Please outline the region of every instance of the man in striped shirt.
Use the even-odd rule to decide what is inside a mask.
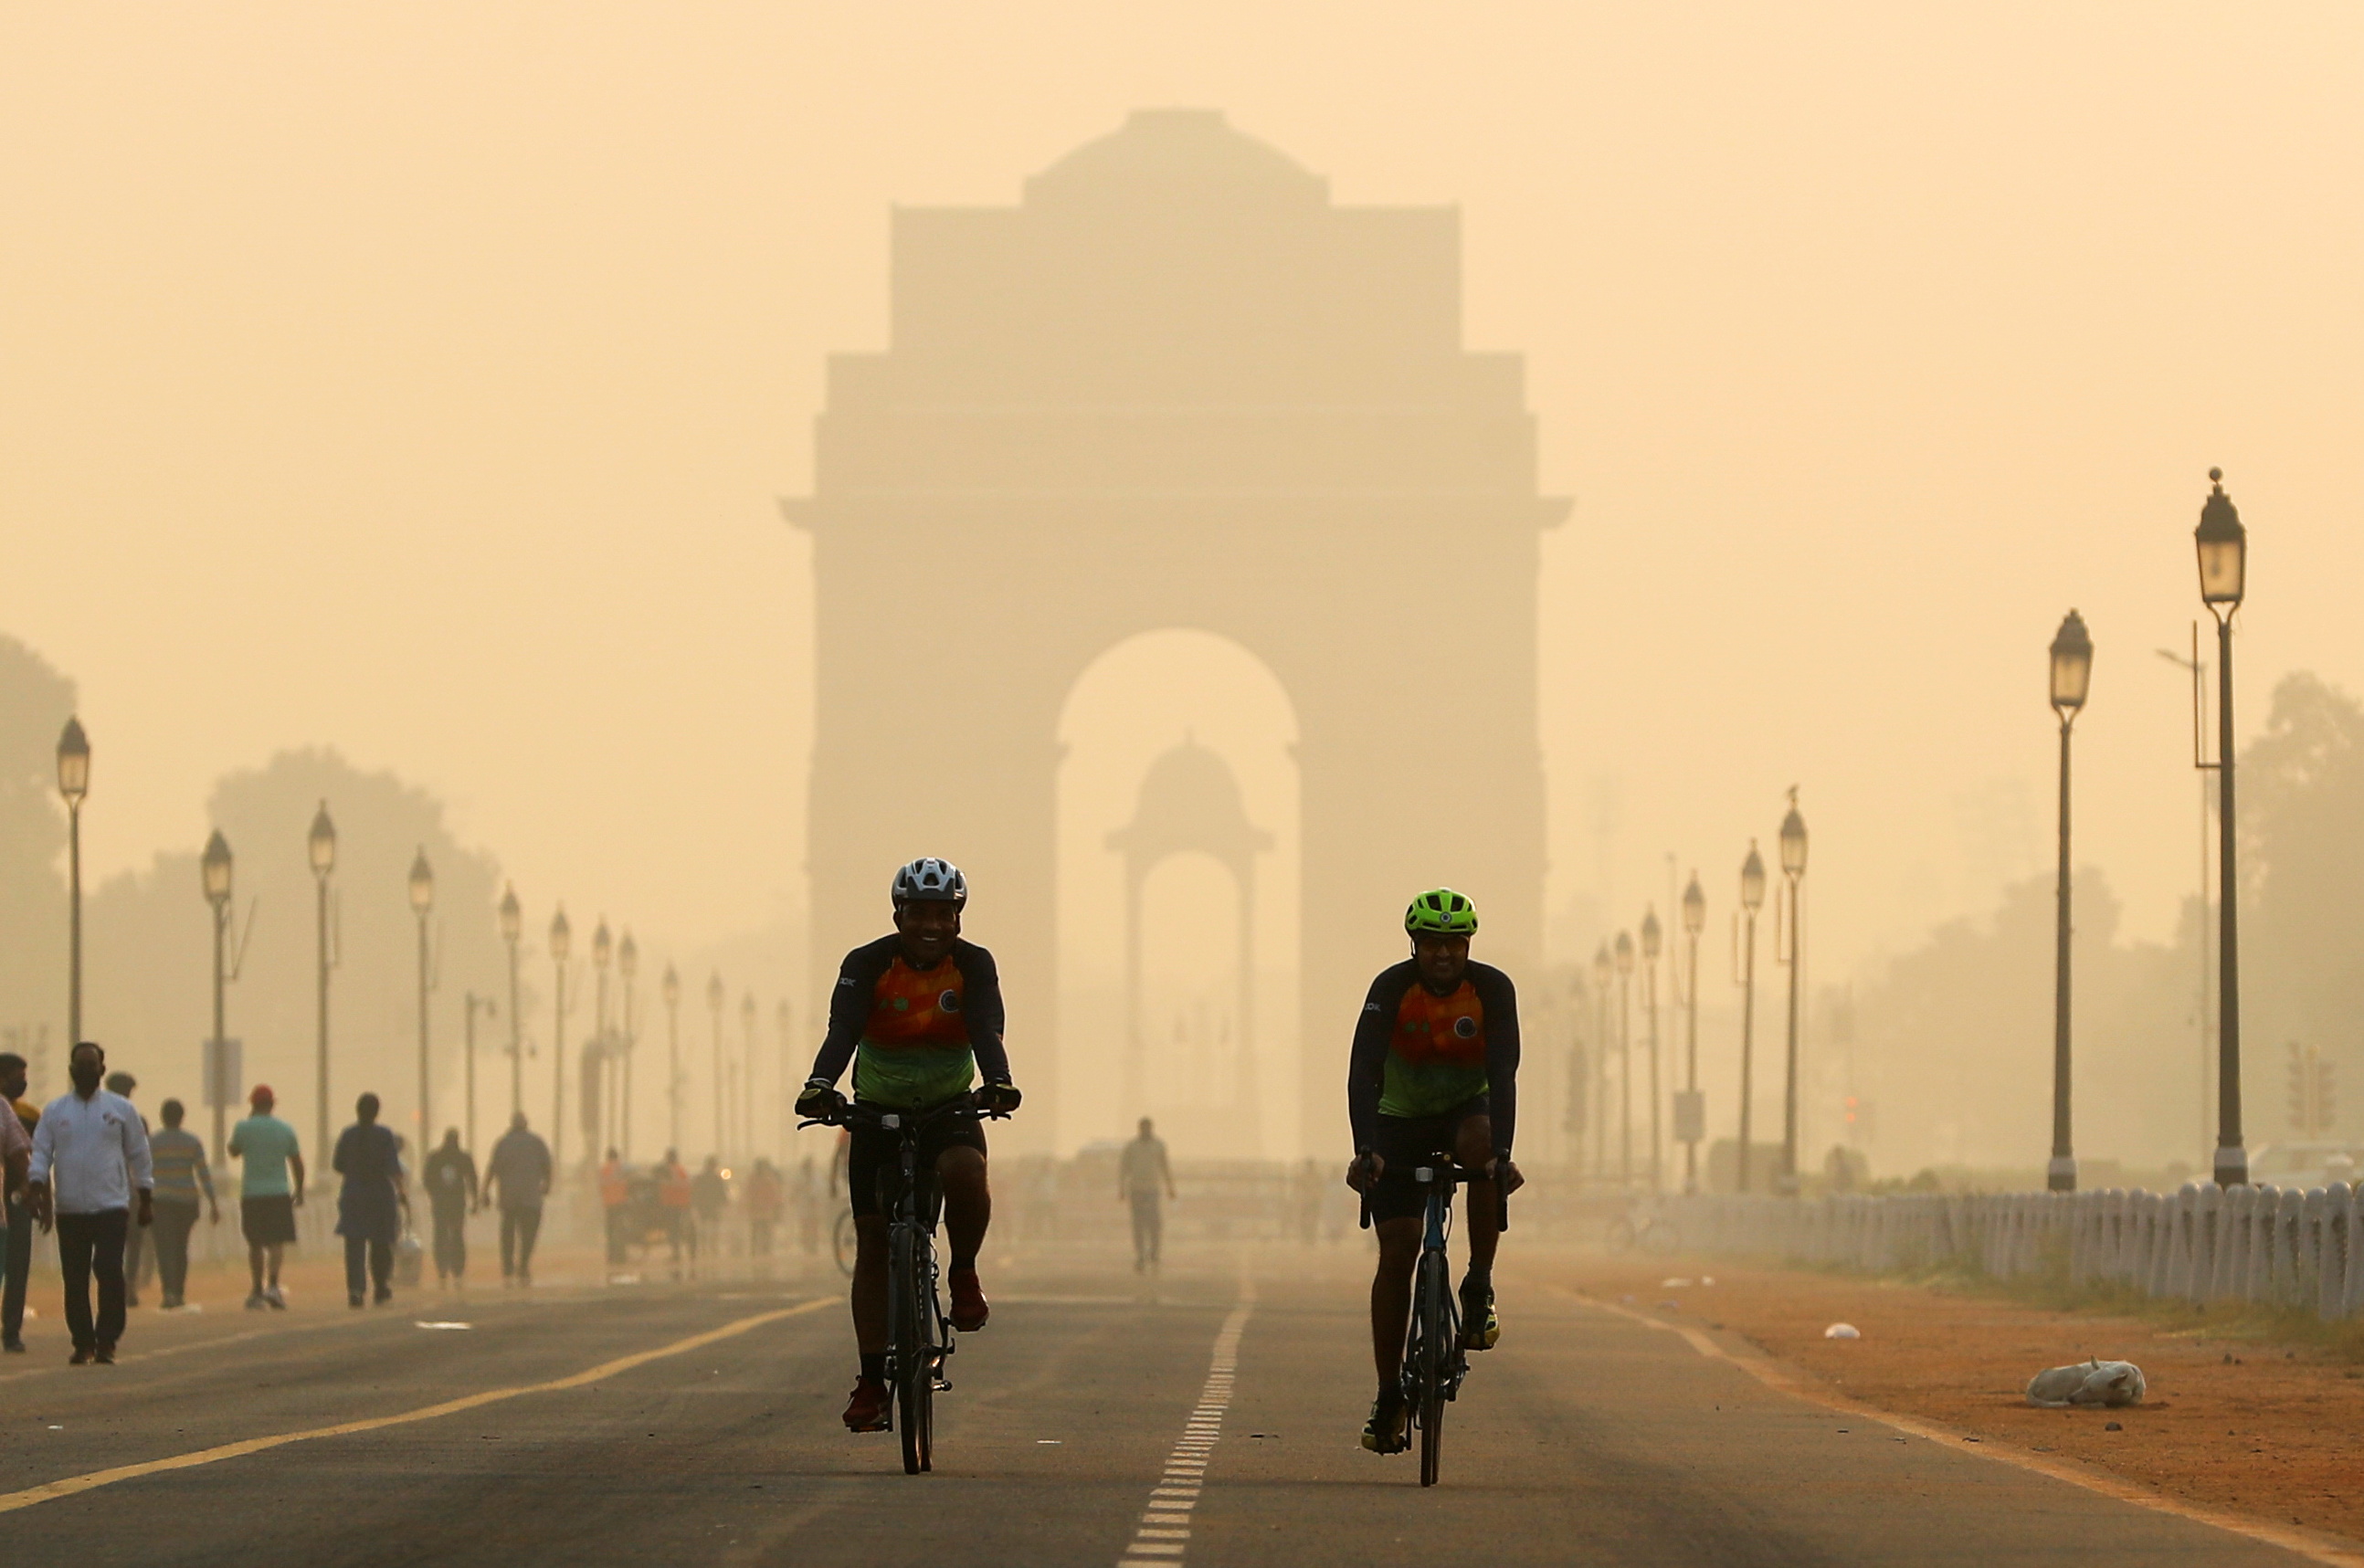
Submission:
[[[188,1262],[188,1240],[200,1215],[200,1196],[213,1224],[219,1224],[220,1216],[203,1143],[198,1137],[183,1129],[184,1107],[177,1099],[166,1099],[160,1109],[164,1129],[151,1135],[150,1144],[153,1180],[155,1248],[162,1296],[162,1309],[172,1310],[184,1307]]]

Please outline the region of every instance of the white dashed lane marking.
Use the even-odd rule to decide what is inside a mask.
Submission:
[[[1225,1320],[1214,1343],[1209,1375],[1199,1400],[1165,1465],[1159,1485],[1153,1488],[1132,1542],[1119,1562],[1119,1568],[1169,1568],[1184,1560],[1194,1511],[1199,1497],[1209,1456],[1221,1439],[1222,1421],[1232,1396],[1239,1341],[1254,1307],[1253,1282],[1243,1281],[1241,1297]]]

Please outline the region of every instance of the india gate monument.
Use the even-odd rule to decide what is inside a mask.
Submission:
[[[1139,889],[1165,855],[1200,851],[1230,871],[1241,936],[1233,1050],[1257,1067],[1224,1081],[1294,1106],[1284,1128],[1266,1119],[1253,1151],[1277,1158],[1349,1153],[1343,1089],[1349,1040],[1371,974],[1404,955],[1403,907],[1421,888],[1450,884],[1481,910],[1478,954],[1526,982],[1542,956],[1544,804],[1536,703],[1539,538],[1567,508],[1537,492],[1535,431],[1518,356],[1463,348],[1456,210],[1334,205],[1325,180],[1206,110],[1143,111],[1029,178],[1016,206],[894,210],[888,347],[830,358],[810,495],[784,504],[812,541],[817,683],[808,838],[815,995],[826,995],[838,955],[883,929],[892,869],[919,853],[950,857],[970,876],[969,935],[995,950],[1009,1001],[1010,1055],[1029,1103],[1007,1138],[1019,1150],[1120,1135],[1142,1111]],[[1126,887],[1128,1038],[1065,1038],[1060,1029],[1059,787],[1062,708],[1087,668],[1127,639],[1176,628],[1225,639],[1269,672],[1295,713],[1296,864],[1274,867],[1275,822],[1250,819],[1221,756],[1181,734],[1135,785],[1136,808],[1097,849]],[[1294,877],[1299,917],[1286,938],[1297,976],[1293,1051],[1254,1051],[1260,1008],[1247,937],[1264,887]],[[1121,1104],[1085,1121],[1062,1108],[1061,1084],[1114,1055]]]

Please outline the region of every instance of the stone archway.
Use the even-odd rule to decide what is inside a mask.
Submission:
[[[1336,206],[1321,179],[1208,111],[1145,111],[1030,180],[1018,207],[894,211],[890,349],[831,357],[812,495],[784,504],[813,538],[818,682],[808,843],[816,970],[824,983],[840,952],[881,929],[890,869],[917,852],[953,855],[973,877],[972,931],[1000,955],[1021,1083],[1055,1103],[1046,1043],[1054,1006],[1056,725],[1063,697],[1099,651],[1149,628],[1196,627],[1239,643],[1275,673],[1299,714],[1302,829],[1299,1144],[1308,1152],[1342,1147],[1346,1045],[1368,974],[1401,953],[1399,911],[1411,890],[1449,882],[1485,906],[1489,957],[1514,968],[1540,957],[1544,806],[1535,703],[1538,535],[1565,517],[1566,502],[1540,495],[1519,358],[1460,347],[1457,214],[1451,209]]]

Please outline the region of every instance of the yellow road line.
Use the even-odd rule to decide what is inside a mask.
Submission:
[[[2149,1489],[2076,1463],[2057,1461],[1988,1438],[1970,1446],[1968,1434],[1934,1422],[1866,1406],[1820,1387],[1770,1357],[1734,1352],[1701,1330],[1557,1286],[1546,1286],[1552,1292],[1644,1326],[1678,1335],[1703,1357],[1721,1360],[1741,1369],[1769,1388],[1848,1416],[1876,1422],[1905,1434],[1944,1443],[1966,1452],[2049,1477],[2111,1498],[2233,1533],[2292,1552],[2330,1568],[2364,1568],[2364,1555],[2336,1536],[2179,1502]]]
[[[218,1462],[302,1441],[346,1436],[436,1418],[527,1396],[572,1389],[600,1382],[655,1361],[679,1355],[771,1323],[836,1305],[837,1297],[821,1297],[789,1307],[753,1315],[657,1348],[614,1359],[571,1375],[541,1383],[488,1390],[401,1413],[235,1441],[182,1454],[63,1478],[0,1496],[0,1514],[152,1474]]]

